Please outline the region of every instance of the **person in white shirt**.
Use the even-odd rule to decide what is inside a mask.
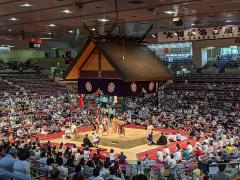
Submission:
[[[158,159],[160,162],[163,161],[163,152],[160,150],[159,149],[157,153]]]
[[[208,150],[208,146],[206,142],[203,142],[202,149],[203,153],[206,153]]]
[[[83,155],[84,153],[84,158],[88,160],[90,157],[90,152],[88,147],[87,146],[84,150]]]
[[[71,128],[71,132],[72,134],[75,133],[77,127],[74,122],[73,124],[72,122]]]
[[[79,149],[78,149],[76,154],[75,152],[75,159],[77,162],[78,164],[82,158],[84,158],[83,152],[79,151],[81,150]]]
[[[110,174],[110,172],[108,168],[108,164],[104,164],[104,167],[100,169],[100,176],[104,178],[108,177]]]
[[[181,141],[182,139],[182,137],[180,133],[178,132],[177,131],[176,137],[176,141]]]
[[[174,159],[177,161],[182,160],[182,155],[180,151],[181,150],[177,150],[174,154]]]
[[[76,154],[78,150],[75,144],[72,146],[72,154],[75,155]]]
[[[167,163],[168,165],[171,160],[171,156],[168,154],[165,159]]]
[[[190,155],[193,151],[193,148],[191,144],[189,143],[191,142],[187,142],[187,149]]]
[[[67,138],[71,138],[71,132],[72,132],[70,128],[68,126],[65,130],[65,137]]]
[[[17,133],[17,137],[20,138],[24,137],[23,136],[23,130],[20,128],[19,128],[16,133]]]
[[[173,154],[172,156],[171,154],[171,158],[168,163],[168,164],[170,168],[174,167],[176,165],[176,161]]]
[[[96,133],[93,133],[92,140],[93,143],[95,147],[98,147],[98,144],[100,140],[99,137]]]
[[[109,158],[110,156],[110,161],[113,163],[115,160],[115,153],[113,149],[110,150]]]
[[[165,156],[170,155],[170,151],[168,147],[166,146],[163,151],[163,153]]]

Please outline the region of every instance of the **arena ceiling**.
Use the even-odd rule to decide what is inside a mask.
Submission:
[[[83,22],[89,27],[90,31],[95,31],[102,32],[116,22],[119,23],[121,28],[130,36],[139,36],[147,30],[151,24],[154,24],[152,32],[156,32],[160,30],[164,30],[183,29],[191,27],[206,27],[222,25],[236,24],[240,24],[240,0],[0,0],[0,35],[1,39],[10,40],[19,36],[23,38],[30,36],[41,36],[65,40],[69,39],[68,37],[84,36],[88,33],[83,27]],[[179,27],[175,26],[173,22],[173,17],[180,17],[183,21],[184,25]],[[117,14],[119,20],[117,22]]]

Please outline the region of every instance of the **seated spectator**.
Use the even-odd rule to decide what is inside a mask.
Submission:
[[[42,166],[46,165],[46,160],[47,160],[45,156],[46,156],[46,152],[43,151],[40,155],[41,158],[39,160],[40,165]]]
[[[73,179],[74,176],[80,172],[81,172],[82,167],[80,165],[76,165],[75,167],[75,171],[71,174],[69,175],[69,179]]]
[[[93,169],[93,176],[88,179],[91,180],[104,180],[104,178],[98,175],[100,175],[100,169],[97,167]]]
[[[65,165],[66,166],[70,167],[74,167],[74,156],[70,155],[69,155],[67,159],[67,161]]]
[[[112,164],[109,157],[106,157],[104,163],[104,167],[109,168]]]
[[[86,179],[83,174],[84,173],[79,172],[78,174],[74,175],[73,179],[71,180],[85,180]]]
[[[106,164],[104,164],[104,167],[102,163],[100,163],[100,168],[101,166],[100,172],[100,176],[104,178],[108,177],[110,174],[110,172]]]
[[[189,160],[190,159],[190,155],[189,151],[185,148],[184,147],[182,158],[183,156],[183,159]]]
[[[57,168],[59,170],[59,174],[58,178],[61,180],[67,180],[68,174],[68,168],[64,167],[63,164],[63,160],[60,156],[57,160],[56,158]]]
[[[182,135],[178,132],[177,131],[176,137],[176,141],[181,141],[182,139]]]
[[[83,155],[86,160],[88,160],[90,157],[90,151],[88,147],[84,148],[84,150]]]
[[[90,160],[86,163],[85,168],[85,173],[87,178],[90,178],[92,176],[93,172],[93,170],[95,167],[94,161]]]
[[[213,175],[212,180],[230,180],[230,177],[224,173],[224,171],[226,167],[226,165],[224,164],[220,164],[219,166],[218,164],[219,170],[219,172],[218,173]]]
[[[45,166],[40,169],[44,172],[47,172],[49,175],[50,173],[53,169],[52,163],[53,164],[54,163],[54,159],[52,158],[48,158],[46,161],[46,165],[43,165]]]
[[[60,173],[58,169],[56,168],[52,169],[52,171],[50,173],[50,177],[47,179],[52,180],[56,180],[60,179],[58,178]]]
[[[189,153],[190,155],[192,153],[193,149],[192,144],[191,146],[190,142],[187,142],[187,150]]]
[[[182,154],[179,148],[175,153],[174,151],[174,159],[177,161],[182,160]]]
[[[159,149],[157,153],[158,161],[163,162],[164,158],[163,156],[163,152]]]
[[[163,150],[163,153],[165,156],[170,155],[170,150],[167,145]]]
[[[118,156],[119,164],[125,164],[126,162],[127,157],[125,156],[123,152],[120,152],[122,153]]]
[[[197,147],[196,150],[196,155],[199,159],[200,156],[202,156],[202,151],[200,147]]]
[[[182,163],[181,160],[177,162],[175,166],[170,168],[170,173],[172,178],[175,179],[186,179],[185,172],[185,167]]]
[[[24,149],[20,149],[17,156],[18,156],[19,160],[17,160],[14,162],[13,171],[16,175],[25,176],[27,177],[25,178],[29,178],[30,176],[30,163],[26,160],[30,157],[30,153]]]
[[[133,172],[135,173],[132,173],[136,176],[142,174],[144,174],[144,169],[141,163],[141,161],[137,161],[137,165],[135,165],[134,170]]]
[[[177,160],[176,162],[176,159],[175,159],[173,154],[171,154],[170,157],[171,157],[169,161],[168,160],[168,165],[171,169],[172,168],[176,165]]]
[[[117,169],[115,167],[111,167],[109,168],[110,174],[106,179],[107,180],[125,180],[125,178],[121,170],[120,169],[121,177],[117,177],[116,175]]]
[[[111,163],[114,163],[115,161],[115,153],[113,149],[110,149],[110,154],[109,155]]]
[[[8,171],[12,171],[11,172],[13,171],[13,167],[16,160],[15,160],[17,152],[15,148],[11,148],[0,160],[0,168],[2,168]]]

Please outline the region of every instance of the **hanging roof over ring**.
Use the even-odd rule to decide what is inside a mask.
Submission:
[[[127,40],[123,43],[123,39],[107,40],[105,41],[93,39],[89,39],[84,47],[77,56],[67,71],[65,75],[65,80],[75,80],[83,78],[114,78],[121,79],[125,82],[142,81],[166,81],[172,79],[172,75],[171,73],[157,56],[145,45],[140,45],[135,42],[131,40]]]

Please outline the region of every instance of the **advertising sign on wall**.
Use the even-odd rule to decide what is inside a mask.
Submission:
[[[40,48],[41,46],[41,38],[37,37],[35,38],[29,38],[29,48]]]
[[[187,41],[193,41],[198,40],[213,39],[232,38],[240,37],[240,26],[233,25],[229,26],[231,25],[227,26],[216,27],[204,28],[193,28],[184,30],[170,31],[162,31],[158,33],[158,42],[168,42]]]

